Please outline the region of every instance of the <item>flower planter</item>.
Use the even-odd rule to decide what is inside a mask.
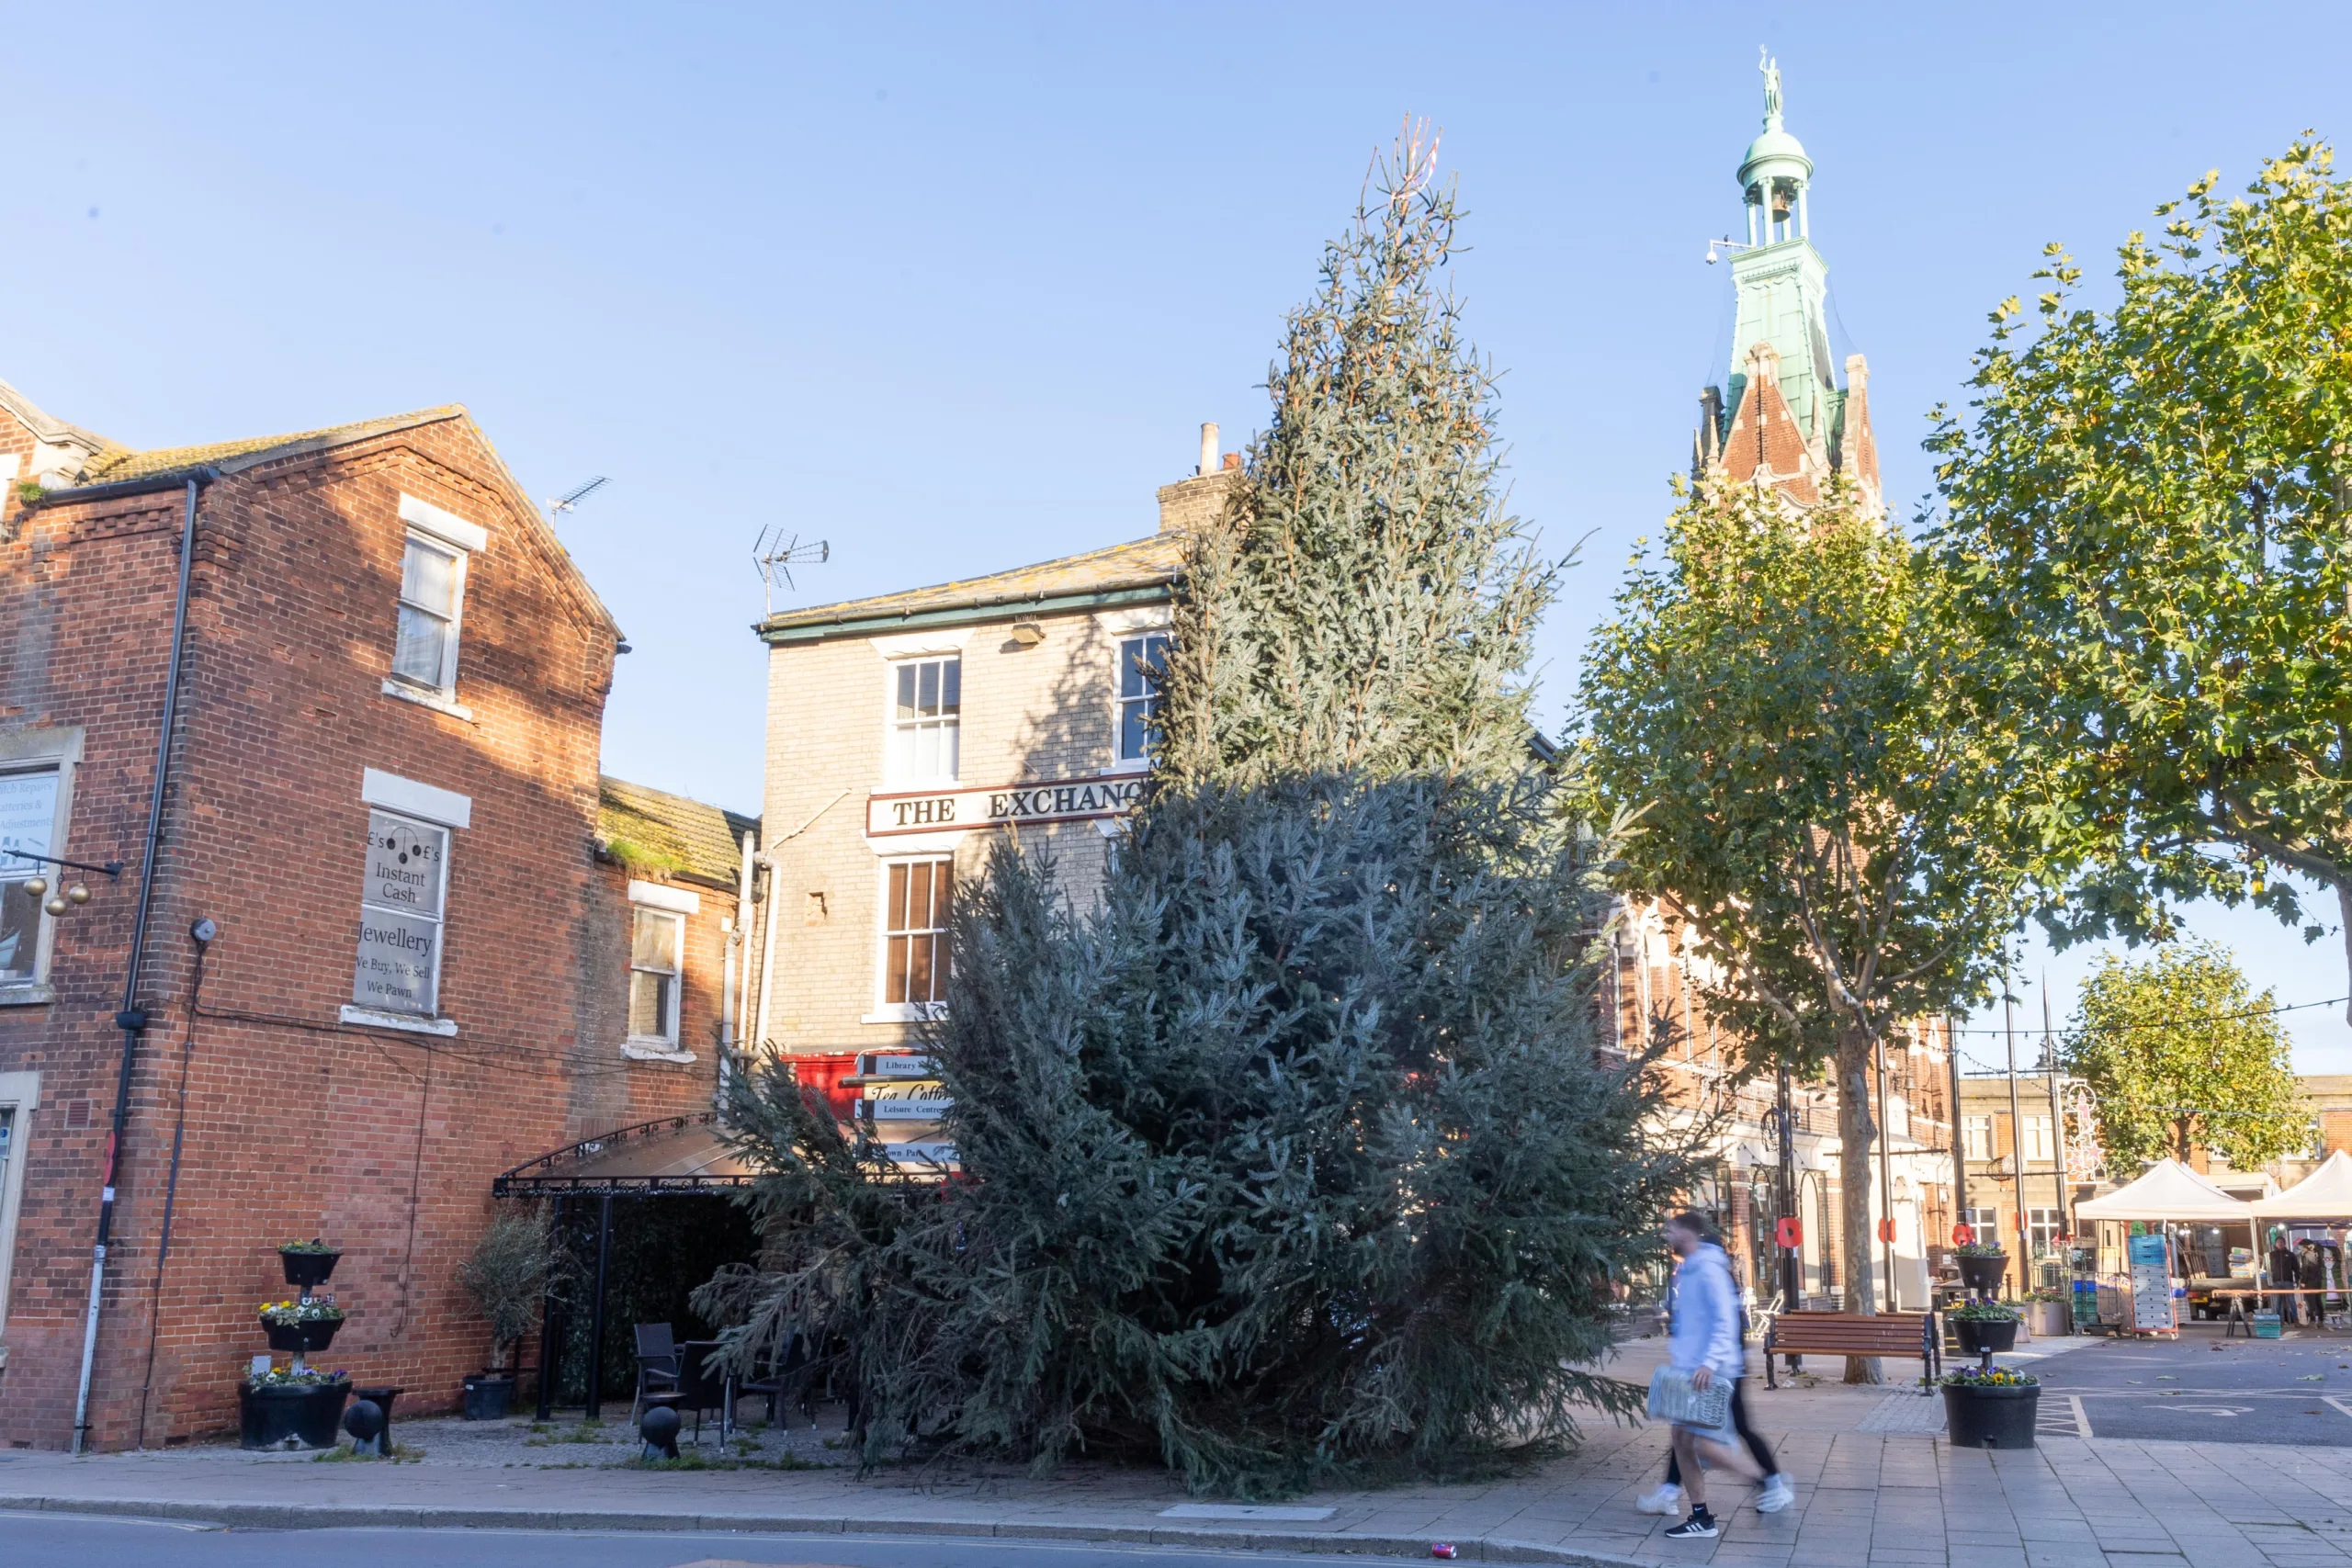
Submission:
[[[468,1376],[464,1381],[464,1418],[472,1421],[504,1419],[508,1416],[517,1381],[510,1375],[483,1373]]]
[[[1945,1386],[1942,1391],[1945,1404],[1948,1438],[1952,1446],[1986,1449],[2029,1449],[2034,1447],[2040,1388],[2038,1384],[1984,1387]]]
[[[2071,1327],[2069,1304],[2062,1302],[2035,1302],[2027,1306],[2027,1318],[2032,1335],[2056,1337],[2069,1334]]]
[[[2019,1325],[2017,1321],[1972,1320],[1963,1318],[1954,1318],[1953,1327],[1961,1349],[1967,1354],[1980,1355],[1987,1351],[1999,1352],[2014,1348]]]
[[[328,1282],[341,1255],[340,1251],[302,1251],[280,1249],[279,1253],[285,1282],[304,1290]]]
[[[347,1381],[319,1384],[242,1385],[240,1389],[241,1448],[251,1450],[294,1448],[330,1449],[338,1443],[338,1425],[351,1387]]]
[[[2009,1259],[2006,1254],[1973,1257],[1961,1254],[1954,1258],[1962,1284],[1971,1291],[1981,1292],[1997,1292],[2001,1287],[2008,1267]]]
[[[272,1351],[306,1354],[328,1348],[343,1323],[343,1318],[323,1318],[294,1323],[277,1323],[264,1317],[261,1322]]]

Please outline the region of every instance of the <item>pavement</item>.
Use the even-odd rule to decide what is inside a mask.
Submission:
[[[705,1442],[699,1469],[640,1468],[615,1429],[403,1421],[395,1433],[415,1461],[329,1461],[210,1447],[79,1458],[15,1450],[0,1456],[0,1510],[203,1521],[253,1529],[432,1527],[614,1533],[715,1531],[831,1538],[811,1555],[842,1562],[832,1545],[876,1536],[1092,1544],[1187,1551],[1429,1556],[1433,1542],[1453,1543],[1463,1560],[1579,1564],[1701,1562],[1733,1568],[2303,1568],[2352,1563],[2352,1442],[2304,1434],[2286,1442],[2212,1441],[2316,1408],[2351,1428],[2352,1372],[2316,1353],[2352,1360],[2352,1340],[2311,1337],[2215,1350],[2194,1330],[2177,1346],[2046,1340],[2014,1358],[2045,1380],[2038,1448],[1996,1453],[1951,1448],[1940,1436],[1940,1398],[1808,1379],[1776,1392],[1750,1383],[1752,1412],[1798,1484],[1797,1506],[1777,1516],[1754,1513],[1743,1485],[1717,1483],[1724,1534],[1713,1542],[1665,1541],[1663,1520],[1633,1507],[1663,1472],[1666,1438],[1657,1427],[1595,1426],[1579,1452],[1490,1483],[1329,1491],[1264,1508],[1187,1498],[1160,1472],[1075,1463],[1047,1475],[968,1464],[892,1467],[861,1476],[821,1430],[757,1439],[746,1454]],[[1611,1371],[1644,1380],[1660,1348],[1647,1340],[1624,1347]],[[2141,1420],[2186,1424],[2205,1440],[2109,1433]],[[2225,1404],[2255,1414],[2228,1417],[2174,1408]]]

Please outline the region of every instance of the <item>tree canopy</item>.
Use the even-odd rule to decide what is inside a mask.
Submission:
[[[1977,640],[1975,725],[2012,758],[2012,794],[2045,846],[2080,874],[2075,896],[2044,916],[2060,940],[2108,931],[2161,938],[2172,930],[2172,906],[2198,895],[2252,900],[2322,936],[2283,866],[2336,890],[2340,912],[2352,913],[2352,186],[2333,176],[2331,150],[2308,137],[2267,164],[2242,197],[2220,197],[2212,174],[2159,209],[2161,237],[2132,233],[2119,251],[2117,303],[2104,310],[2083,302],[2083,270],[2056,244],[2037,276],[2051,285],[2030,310],[2013,297],[1994,311],[1992,342],[1977,356],[1965,413],[1941,412],[1931,448],[1945,513],[1933,541]]]
[[[2060,1048],[2064,1069],[2084,1079],[2097,1106],[2098,1138],[2111,1162],[2128,1170],[2168,1156],[2187,1162],[2195,1149],[2209,1149],[2235,1169],[2256,1170],[2281,1156],[2309,1147],[2313,1122],[2291,1066],[2290,1040],[2278,1020],[2273,992],[2254,993],[2229,951],[2213,942],[2167,944],[2136,964],[2115,953],[2103,954],[2083,988],[2080,1003]]]
[[[1868,1311],[1871,1283],[1870,1055],[1894,1022],[1956,1010],[1984,995],[2016,920],[2028,860],[2000,805],[2001,764],[1955,730],[1950,644],[1938,626],[1933,589],[1909,544],[1838,484],[1816,507],[1801,510],[1778,493],[1714,475],[1701,479],[1668,522],[1662,561],[1638,560],[1586,660],[1582,689],[1589,767],[1607,808],[1640,814],[1620,853],[1619,886],[1655,899],[1696,932],[1714,971],[1702,985],[1711,1011],[1738,1026],[1751,1068],[1781,1059],[1805,1070],[1834,1055],[1839,1092],[1847,1299]]]

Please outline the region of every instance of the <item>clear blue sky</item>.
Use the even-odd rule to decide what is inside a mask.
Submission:
[[[1408,112],[1436,120],[1472,217],[1460,279],[1475,336],[1502,369],[1518,504],[1557,550],[1592,536],[1542,644],[1547,723],[1637,535],[1655,534],[1705,384],[1727,350],[1728,277],[1700,257],[1741,216],[1732,172],[1758,121],[1758,44],[1781,59],[1791,127],[1815,159],[1813,230],[1831,265],[1838,349],[1866,352],[1890,497],[1905,514],[1927,483],[1917,441],[1927,408],[1953,393],[1994,302],[2025,288],[2041,243],[2064,238],[2096,263],[2154,205],[2216,165],[2233,186],[2305,126],[2346,133],[2342,51],[2311,34],[2306,6],[1136,5],[900,6],[85,6],[23,26],[0,117],[18,170],[0,262],[0,374],[55,413],[141,446],[298,429],[456,400],[468,403],[536,495],[602,472],[614,481],[565,525],[566,539],[633,639],[610,704],[605,756],[612,772],[742,807],[757,803],[763,693],[751,542],[764,525],[832,541],[833,561],[801,575],[802,600],[843,598],[1023,563],[1149,532],[1152,488],[1187,471],[1200,420],[1253,429],[1281,312],[1309,288],[1319,243],[1344,220],[1369,156]],[[2340,953],[2262,924],[2215,924],[2285,1001],[2344,995]],[[2306,1066],[2352,1071],[2352,1029],[2302,1014]]]

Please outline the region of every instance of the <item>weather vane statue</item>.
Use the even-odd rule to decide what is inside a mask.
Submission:
[[[1768,123],[1777,122],[1782,115],[1782,101],[1781,78],[1776,61],[1770,58],[1768,46],[1759,46],[1759,70],[1764,77],[1765,118]]]

